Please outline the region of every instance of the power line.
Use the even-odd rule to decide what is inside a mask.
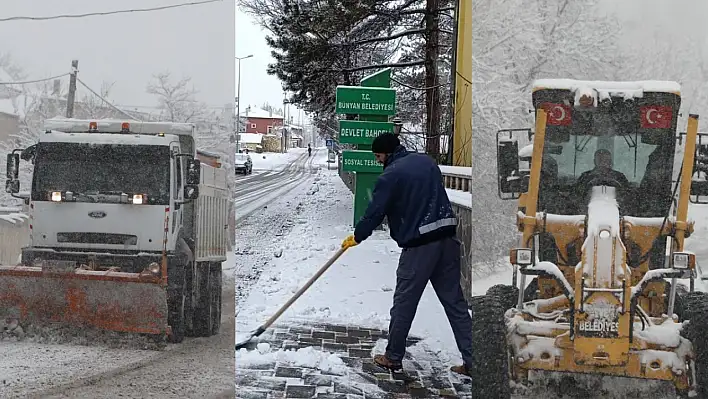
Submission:
[[[161,109],[164,107],[157,105],[132,105],[120,104],[116,104],[116,106],[122,107],[128,109],[128,108],[141,109]],[[220,110],[236,108],[234,107],[236,106],[231,107],[225,106],[207,105],[207,106],[203,108],[212,109],[222,109]]]
[[[109,106],[115,110],[125,115],[134,120],[140,120],[140,119],[122,110],[114,105],[109,101],[93,90],[87,85],[77,77],[76,76],[76,80],[88,90],[95,95]]]
[[[26,84],[37,83],[56,79],[70,75],[70,73],[64,73],[64,74],[46,78],[31,80],[20,81],[4,82],[0,82],[0,86],[1,85]]]
[[[23,20],[37,21],[46,20],[77,18],[81,18],[95,16],[102,16],[118,14],[130,13],[149,12],[158,11],[175,8],[193,6],[216,2],[220,2],[224,0],[206,0],[200,1],[186,3],[182,3],[164,6],[138,9],[130,9],[100,12],[95,12],[80,14],[63,14],[51,16],[40,17],[20,16],[14,17],[0,18],[0,22],[16,21]]]

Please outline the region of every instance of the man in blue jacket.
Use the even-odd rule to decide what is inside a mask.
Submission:
[[[472,323],[460,285],[461,244],[456,237],[457,221],[443,184],[441,172],[437,164],[427,155],[408,152],[400,143],[395,134],[384,134],[373,140],[372,149],[378,162],[383,164],[384,170],[377,180],[367,209],[362,219],[357,223],[354,233],[344,240],[342,247],[347,248],[357,245],[369,237],[387,216],[391,236],[402,249],[397,270],[397,279],[391,311],[388,343],[385,354],[375,356],[374,361],[380,366],[394,370],[401,369],[406,346],[406,340],[420,300],[426,285],[430,281],[445,311],[464,362],[463,366],[453,366],[450,370],[462,374],[469,375],[467,366],[472,363]]]

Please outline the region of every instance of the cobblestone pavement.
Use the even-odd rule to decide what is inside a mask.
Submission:
[[[251,364],[239,366],[238,353],[236,360],[236,398],[243,399],[305,398],[336,399],[375,398],[379,399],[408,398],[471,398],[469,381],[451,374],[449,366],[438,361],[432,353],[424,359],[417,359],[408,354],[403,362],[404,373],[392,373],[375,365],[373,361],[373,350],[378,340],[387,338],[387,332],[382,330],[338,325],[290,326],[281,325],[271,329],[260,336],[258,342],[270,343],[271,351],[294,350],[310,347],[339,356],[347,366],[345,375],[329,373],[316,369],[275,362],[255,365]],[[412,346],[421,339],[410,336],[407,346]]]

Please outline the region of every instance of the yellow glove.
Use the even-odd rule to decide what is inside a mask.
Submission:
[[[342,242],[341,247],[343,249],[348,249],[357,245],[358,245],[354,237],[354,235],[350,235]]]

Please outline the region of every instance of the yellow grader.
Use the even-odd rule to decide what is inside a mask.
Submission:
[[[684,240],[693,232],[693,222],[687,221],[688,201],[708,193],[706,181],[692,181],[695,172],[707,170],[701,154],[708,148],[697,143],[698,115],[688,115],[687,132],[676,135],[681,100],[679,83],[662,81],[610,82],[551,79],[535,81],[531,100],[535,113],[535,129],[501,129],[497,134],[498,192],[503,199],[518,199],[516,222],[521,238],[509,254],[514,273],[511,285],[497,285],[470,300],[476,349],[472,373],[473,391],[481,398],[510,398],[510,380],[523,384],[528,381],[530,371],[594,374],[673,382],[678,396],[708,398],[708,294],[694,290],[694,280],[697,276],[695,254],[684,250]],[[673,177],[674,165],[682,161],[677,179]],[[675,155],[683,144],[682,160]]]

